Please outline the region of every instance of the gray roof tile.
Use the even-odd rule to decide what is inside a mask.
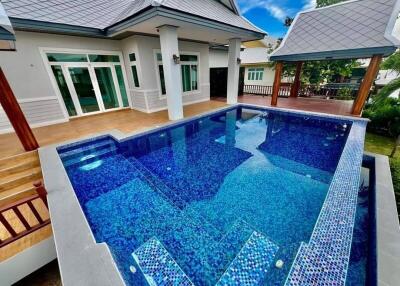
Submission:
[[[65,1],[59,0],[0,0],[2,3],[9,17],[71,25],[100,29],[104,29],[125,19],[153,5],[153,0],[69,0]],[[262,32],[249,22],[234,12],[215,0],[164,0],[159,2],[164,7],[184,12],[248,30]]]
[[[358,0],[306,12],[299,14],[292,28],[281,47],[273,53],[273,58],[281,56],[308,54],[316,54],[322,52],[337,51],[341,50],[383,47],[390,47],[395,45],[384,36],[395,5],[396,0]]]

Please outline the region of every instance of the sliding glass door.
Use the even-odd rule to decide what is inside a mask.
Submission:
[[[69,67],[68,69],[74,88],[77,97],[79,101],[80,107],[83,113],[90,113],[100,111],[100,108],[93,85],[91,76],[90,75],[88,67]]]
[[[129,105],[125,83],[125,74],[123,73],[120,56],[116,55],[73,54],[59,53],[46,53],[50,65],[52,75],[59,90],[69,116],[73,117],[88,114],[101,112],[130,106]]]

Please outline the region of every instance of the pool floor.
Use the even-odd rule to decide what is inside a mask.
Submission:
[[[232,281],[243,283],[269,285],[283,285],[301,243],[309,240],[322,206],[348,134],[349,124],[339,121],[327,121],[298,116],[290,116],[239,108],[215,116],[199,119],[192,123],[143,137],[133,138],[120,143],[108,137],[87,143],[59,150],[62,160],[97,242],[107,243],[127,284],[132,285],[163,284],[167,276],[178,285],[230,285]],[[277,267],[277,261],[282,261],[283,265]]]

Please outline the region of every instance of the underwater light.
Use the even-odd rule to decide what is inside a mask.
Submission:
[[[95,161],[84,165],[79,168],[80,169],[84,171],[87,171],[95,169],[102,165],[103,161],[104,160],[97,160]],[[96,157],[96,156],[92,154],[93,155],[88,155],[81,158],[80,161],[82,162]]]

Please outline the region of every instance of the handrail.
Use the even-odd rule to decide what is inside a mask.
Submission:
[[[47,193],[44,187],[42,182],[33,183],[38,193],[16,201],[4,207],[0,208],[0,222],[6,229],[9,233],[10,237],[4,240],[0,240],[0,248],[1,248],[49,224],[50,224],[50,219],[43,219],[40,215],[38,211],[32,202],[38,199],[42,200],[48,210],[47,199]],[[17,232],[4,215],[6,211],[13,211],[20,223],[24,226],[25,230],[21,232]],[[30,210],[38,222],[36,225],[30,225],[18,207],[23,205],[27,205]]]
[[[243,92],[244,94],[265,95],[272,95],[273,88],[272,86],[256,85],[244,85]],[[282,85],[279,92],[279,96],[286,97],[290,96],[290,85]]]

